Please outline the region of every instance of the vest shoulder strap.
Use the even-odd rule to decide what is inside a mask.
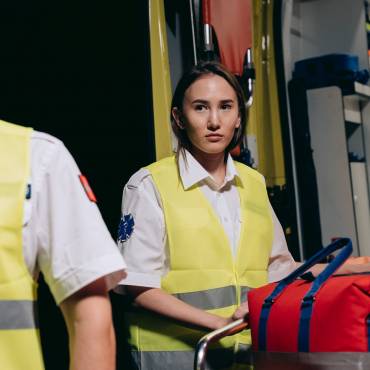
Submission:
[[[14,124],[1,120],[0,121],[0,132],[2,135],[6,135],[19,136],[26,137],[30,135],[30,132],[32,132],[32,128],[21,126]]]
[[[241,177],[247,177],[245,176],[251,177],[259,182],[265,186],[265,180],[262,174],[261,174],[256,170],[241,163],[240,162],[234,161],[234,164],[237,169],[237,170]]]

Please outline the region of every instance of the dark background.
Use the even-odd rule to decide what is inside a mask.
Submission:
[[[123,1],[59,1],[7,0],[0,3],[0,119],[32,127],[56,136],[62,140],[75,158],[81,170],[88,178],[98,200],[98,205],[114,239],[119,219],[122,188],[132,174],[141,167],[155,160],[154,147],[149,53],[148,8],[147,0]],[[45,357],[46,369],[68,369],[67,340],[62,317],[42,279],[39,290],[40,300],[40,324]]]

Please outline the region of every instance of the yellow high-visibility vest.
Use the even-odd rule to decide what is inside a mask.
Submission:
[[[35,317],[36,289],[36,284],[30,274],[24,261],[22,239],[23,212],[27,181],[30,175],[30,137],[33,130],[0,121],[0,368],[6,370],[23,370],[27,369],[38,370],[44,369],[41,350],[40,340]]]
[[[273,236],[273,226],[272,217],[264,181],[261,175],[254,170],[235,162],[239,176],[236,177],[236,184],[240,197],[242,223],[237,255],[234,260],[228,238],[211,205],[197,186],[184,190],[178,171],[175,157],[168,157],[147,167],[159,192],[162,202],[168,239],[170,267],[168,274],[161,280],[161,286],[164,291],[194,306],[225,317],[231,316],[240,303],[247,289],[261,286],[268,281],[268,263],[271,252]],[[140,369],[188,369],[192,366],[195,344],[206,333],[152,313],[133,309],[127,315],[130,327],[130,340],[133,350],[133,355]],[[220,350],[221,358],[225,357],[224,351],[234,351],[235,347],[243,343],[250,343],[250,333],[245,331],[244,335],[222,338],[215,351]]]

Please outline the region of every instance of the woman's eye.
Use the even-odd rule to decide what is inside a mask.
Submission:
[[[196,111],[203,111],[203,110],[207,109],[206,105],[200,104],[198,105],[196,105],[195,108]]]
[[[231,104],[223,104],[222,106],[221,104],[221,109],[224,110],[230,110],[232,108]]]

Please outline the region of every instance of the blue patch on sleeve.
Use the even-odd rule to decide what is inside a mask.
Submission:
[[[132,234],[135,225],[133,216],[130,214],[122,216],[119,224],[118,233],[118,241],[120,242],[124,242],[128,240]]]
[[[27,184],[26,188],[26,192],[25,199],[27,200],[31,199],[32,192],[31,189],[31,184]]]

